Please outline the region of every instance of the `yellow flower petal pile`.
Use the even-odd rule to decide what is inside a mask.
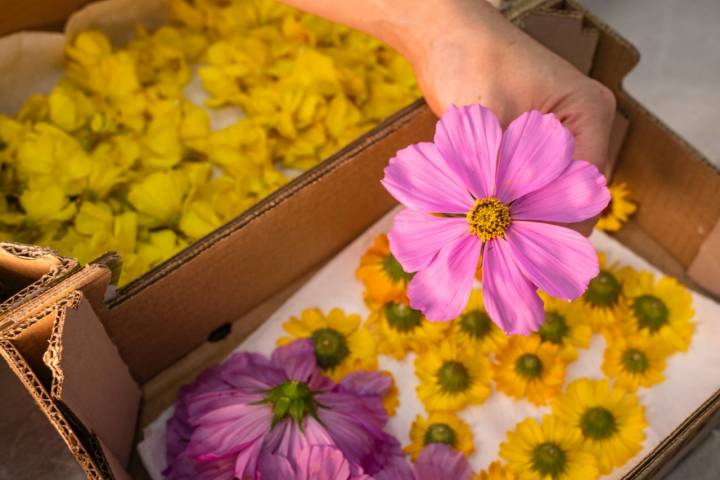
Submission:
[[[133,39],[122,47],[113,46],[104,32],[83,31],[66,45],[65,75],[49,94],[30,97],[15,117],[0,115],[0,239],[47,245],[86,263],[109,250],[119,251],[125,261],[120,284],[127,283],[211,231],[223,225],[286,182],[289,176],[310,168],[419,96],[410,65],[395,52],[368,36],[268,0],[170,0],[171,23],[152,31],[138,26]]]

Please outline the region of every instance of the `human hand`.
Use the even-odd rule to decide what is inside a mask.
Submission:
[[[432,27],[423,40],[402,48],[414,67],[420,85],[428,103],[438,116],[451,105],[462,105],[478,103],[493,110],[505,128],[514,118],[531,109],[554,113],[576,138],[575,159],[589,161],[604,171],[611,128],[615,113],[615,100],[611,91],[599,82],[585,76],[574,67],[514,26],[493,8],[483,2],[460,0],[452,0],[447,15],[452,27],[435,31]],[[588,236],[597,219],[591,219],[571,227]]]

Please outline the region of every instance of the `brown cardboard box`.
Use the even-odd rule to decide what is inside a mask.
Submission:
[[[177,389],[206,365],[221,358],[281,303],[312,270],[324,262],[395,205],[379,184],[385,164],[398,148],[431,137],[435,119],[423,102],[417,102],[226,225],[118,292],[110,287],[119,259],[110,254],[81,269],[73,262],[33,247],[5,245],[0,250],[0,276],[14,295],[0,307],[0,356],[23,387],[0,391],[2,405],[18,405],[0,412],[0,473],[4,478],[40,480],[53,478],[147,478],[133,453],[138,429],[172,403]],[[720,176],[702,156],[621,90],[621,80],[638,61],[638,54],[630,45],[574,2],[529,0],[511,3],[505,13],[531,34],[616,92],[619,112],[613,150],[618,155],[615,176],[633,185],[634,197],[641,206],[633,220],[619,233],[618,239],[666,273],[677,276],[694,288],[719,294],[720,280]],[[715,421],[720,408],[719,391],[641,462],[626,478],[657,478]],[[47,4],[34,24],[52,24],[71,2],[58,2],[57,12]],[[204,342],[213,331],[231,323],[231,334],[219,343]],[[28,18],[18,15],[16,27],[28,25]],[[1,29],[14,28],[5,17]],[[31,397],[38,409],[27,408]],[[60,438],[68,449],[57,448]]]

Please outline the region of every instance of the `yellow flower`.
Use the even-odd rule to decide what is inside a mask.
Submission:
[[[543,294],[545,313],[545,318],[537,333],[542,342],[558,345],[561,359],[567,363],[576,360],[578,355],[577,349],[588,348],[592,334],[592,329],[586,322],[585,315],[586,311],[580,300],[569,302],[551,297]]]
[[[48,97],[49,117],[52,123],[66,131],[70,132],[78,129],[84,126],[94,112],[94,107],[90,100],[84,93],[68,84],[61,84],[53,89]]]
[[[126,135],[117,135],[99,143],[90,154],[91,164],[87,187],[94,197],[100,199],[105,199],[116,189],[130,180],[131,176],[131,170],[139,159],[141,152],[140,145],[133,139]]]
[[[142,262],[148,269],[155,267],[175,254],[187,246],[172,230],[166,229],[150,232],[147,237],[138,243],[137,252]]]
[[[140,85],[136,72],[134,60],[129,52],[122,51],[113,53],[109,40],[105,34],[97,31],[86,31],[78,34],[72,42],[66,46],[65,51],[68,61],[65,69],[68,77],[91,92],[110,98],[121,98],[139,89]]]
[[[66,221],[74,216],[76,209],[75,204],[71,203],[69,199],[58,185],[46,184],[31,183],[29,187],[20,195],[20,203],[28,219],[32,222],[43,224]]]
[[[467,456],[473,453],[474,449],[472,433],[467,423],[452,412],[431,412],[428,417],[417,416],[412,424],[410,432],[410,444],[405,447],[404,451],[412,456],[413,460],[417,459],[423,448],[431,443],[440,443],[448,445]]]
[[[402,360],[408,351],[422,352],[430,345],[434,345],[443,337],[449,325],[444,322],[431,322],[424,318],[421,312],[413,309],[404,303],[394,302],[389,302],[384,304],[370,305],[371,312],[367,322],[367,326],[376,342],[378,352],[391,356],[398,360]]]
[[[225,173],[238,178],[258,175],[262,167],[270,165],[270,154],[267,136],[265,130],[255,122],[245,119],[226,128],[213,132],[209,136],[204,150],[210,162],[221,168]]]
[[[442,410],[453,411],[461,409],[468,405],[478,405],[483,403],[490,393],[491,371],[489,361],[486,354],[466,348],[451,339],[445,339],[439,345],[430,347],[427,351],[415,358],[415,372],[420,382],[417,388],[417,396],[423,403],[428,411]]]
[[[391,372],[384,370],[379,373],[390,378],[392,382],[390,387],[383,397],[382,402],[384,408],[388,416],[394,416],[396,412],[397,408],[399,404],[399,390],[393,376]]]
[[[516,480],[517,478],[511,470],[505,465],[504,465],[499,461],[493,461],[489,466],[487,470],[481,471],[473,480]]]
[[[508,338],[503,331],[494,324],[484,308],[482,293],[481,289],[474,289],[471,293],[469,300],[463,313],[456,319],[451,322],[452,336],[460,344],[465,346],[471,351],[487,353],[494,353],[501,349],[507,342]]]
[[[42,179],[57,186],[66,194],[70,196],[80,194],[86,186],[91,169],[90,159],[77,140],[62,130],[50,124],[44,123],[38,123],[24,137],[17,154],[17,169],[19,176],[27,181]]]
[[[519,423],[514,431],[508,432],[506,441],[500,445],[500,455],[507,463],[509,469],[521,480],[592,480],[598,478],[598,470],[594,456],[585,449],[583,439],[579,431],[564,424],[555,416],[545,414],[540,423],[531,417]]]
[[[638,335],[628,337],[620,334],[611,336],[604,354],[602,369],[606,376],[615,379],[616,385],[630,391],[634,391],[641,387],[649,387],[665,380],[664,372],[666,365],[666,357],[657,344],[651,342],[645,337]]]
[[[626,285],[627,311],[627,320],[622,326],[626,334],[637,332],[646,337],[651,341],[657,343],[660,349],[668,353],[687,351],[692,339],[695,326],[691,320],[694,315],[691,293],[673,277],[663,277],[655,283],[654,275],[650,272],[640,272]]]
[[[545,405],[560,392],[565,376],[565,365],[559,355],[559,350],[557,345],[540,341],[539,337],[511,336],[507,345],[496,354],[493,370],[497,390],[502,392],[515,399],[527,398],[531,403],[538,405]]]
[[[331,378],[338,381],[348,373],[361,370],[377,370],[377,357],[373,340],[368,331],[360,325],[360,316],[355,314],[346,315],[341,309],[334,308],[326,315],[320,310],[316,308],[303,310],[299,318],[293,316],[283,324],[283,328],[291,336],[279,338],[277,345],[284,345],[298,339],[309,338],[313,343],[318,366]]]
[[[165,172],[157,172],[149,175],[139,182],[133,184],[128,193],[128,200],[139,213],[144,214],[146,218],[145,222],[150,226],[167,225],[173,224],[179,220],[184,200],[190,186],[187,174],[182,171],[174,170]]]
[[[586,308],[586,315],[589,323],[594,332],[602,333],[607,329],[613,327],[618,319],[622,318],[622,311],[624,286],[635,273],[631,267],[620,267],[616,264],[608,265],[605,257],[602,253],[598,253],[600,266],[599,274],[589,282],[588,288],[580,300]]]
[[[381,303],[404,300],[407,284],[412,276],[405,272],[390,251],[387,236],[383,234],[376,237],[370,247],[363,255],[360,260],[360,264],[356,271],[356,276],[365,286],[365,296],[367,301]]]
[[[111,231],[114,220],[114,216],[109,204],[103,203],[83,202],[79,209],[74,221],[75,228],[81,234],[90,236],[99,231]]]
[[[645,436],[643,431],[647,426],[643,408],[636,395],[619,388],[610,388],[607,380],[598,380],[580,379],[571,383],[563,394],[554,401],[552,406],[553,414],[561,421],[579,431],[589,452],[595,456],[600,474],[608,474],[615,468],[623,465],[641,450]]]
[[[609,204],[603,211],[597,223],[596,227],[600,230],[612,232],[619,230],[628,219],[637,209],[637,205],[629,199],[630,194],[630,190],[625,182],[614,182],[609,188],[611,195],[611,199]]]

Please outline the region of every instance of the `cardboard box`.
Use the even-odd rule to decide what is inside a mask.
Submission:
[[[422,101],[406,109],[226,225],[121,290],[111,287],[121,261],[112,253],[85,267],[41,249],[4,244],[0,250],[0,274],[12,297],[0,306],[0,355],[4,360],[1,379],[14,375],[18,381],[0,392],[0,446],[0,477],[39,480],[54,478],[147,478],[133,453],[138,430],[174,401],[176,390],[210,362],[219,360],[299,286],[305,277],[395,205],[378,181],[388,160],[400,147],[431,138],[436,120]],[[553,0],[529,0],[511,3],[505,13],[533,36],[612,89],[617,96],[619,113],[613,151],[618,155],[614,177],[629,182],[641,209],[616,238],[666,273],[678,277],[693,288],[720,295],[720,174],[698,153],[622,90],[622,79],[638,61],[638,54],[628,43],[574,2]],[[634,468],[627,478],[656,478],[673,464],[720,416],[720,390]],[[230,326],[230,335],[216,343],[205,340]]]

